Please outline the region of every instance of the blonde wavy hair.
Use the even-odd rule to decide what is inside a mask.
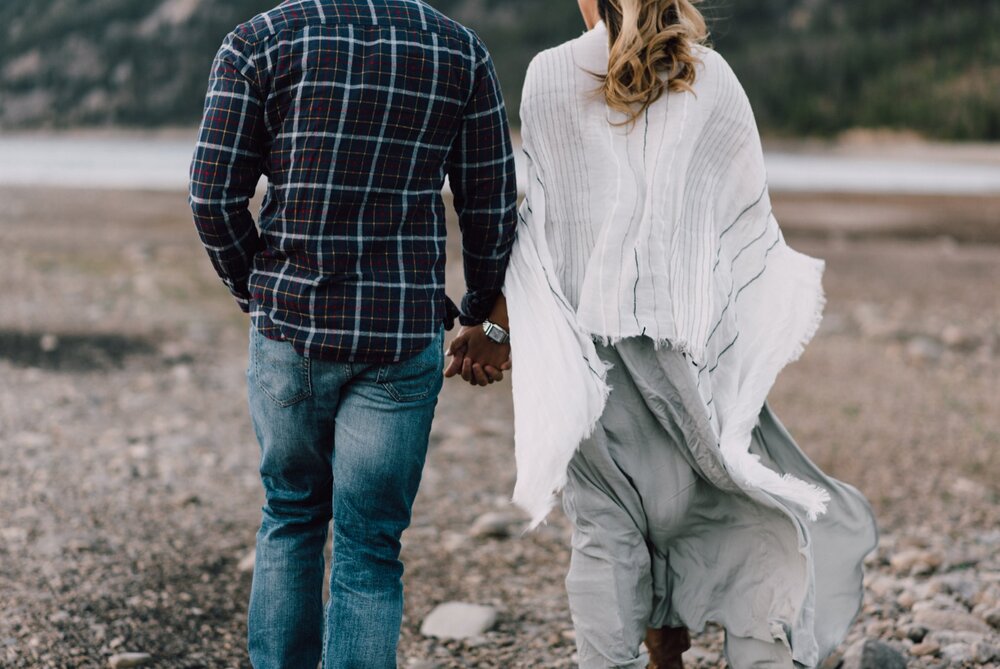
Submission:
[[[708,36],[705,19],[695,5],[699,0],[598,0],[598,11],[609,32],[609,60],[607,74],[598,75],[602,85],[601,90],[609,107],[626,115],[627,119],[618,125],[632,124],[667,91],[691,91],[696,76],[695,67],[699,60],[693,53],[693,46],[704,43]],[[661,76],[666,73],[666,82]]]

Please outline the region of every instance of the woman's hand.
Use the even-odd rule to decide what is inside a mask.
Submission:
[[[447,355],[454,357],[445,371],[445,376],[449,378],[460,374],[464,380],[473,385],[485,386],[503,379],[503,371],[511,369],[510,344],[499,344],[489,339],[481,326],[464,326],[452,341],[447,350]]]

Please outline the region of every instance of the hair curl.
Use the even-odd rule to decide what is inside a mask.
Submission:
[[[609,58],[607,74],[599,75],[602,85],[601,90],[609,107],[626,115],[628,119],[618,125],[631,124],[667,91],[691,91],[696,76],[695,67],[699,61],[693,52],[692,46],[706,42],[708,34],[705,18],[694,5],[700,0],[598,0],[598,10],[609,32]]]

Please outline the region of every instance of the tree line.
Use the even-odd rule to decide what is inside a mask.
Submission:
[[[700,5],[710,22],[712,44],[730,63],[747,90],[762,130],[771,135],[828,137],[856,127],[912,130],[932,138],[962,140],[1000,140],[1000,2],[993,0],[763,0],[707,0]],[[165,0],[34,0],[0,5],[0,127],[104,125],[151,126],[194,124],[200,115],[209,64],[224,35],[238,23],[276,4],[268,0],[201,0],[195,14],[178,24],[149,22],[148,18]],[[515,126],[524,70],[535,53],[580,34],[584,28],[573,0],[429,0],[432,4],[478,31],[494,56]]]

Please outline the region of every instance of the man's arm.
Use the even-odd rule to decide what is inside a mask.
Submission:
[[[245,54],[249,53],[245,40],[232,33],[224,42],[214,61],[206,100],[204,116],[190,172],[190,202],[196,227],[217,273],[235,297],[242,311],[249,312],[251,298],[247,283],[254,256],[264,247],[249,209],[249,200],[253,195],[263,170],[263,105],[252,62]]]
[[[499,84],[492,60],[484,46],[478,44],[472,96],[466,108],[461,128],[449,157],[448,166],[449,179],[462,234],[464,264],[467,292],[462,301],[460,322],[464,325],[478,324],[486,320],[502,288],[515,233],[517,188],[508,120]]]

